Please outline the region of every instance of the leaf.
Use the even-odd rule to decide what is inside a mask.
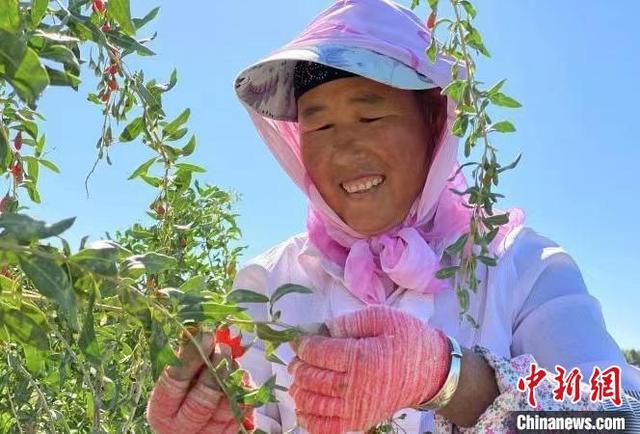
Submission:
[[[257,292],[245,289],[238,289],[229,293],[226,297],[227,301],[238,304],[241,303],[268,303],[270,299],[266,296]]]
[[[60,173],[60,169],[52,162],[44,159],[39,159],[38,162],[43,166],[56,173]]]
[[[243,404],[258,407],[271,402],[277,402],[277,400],[274,391],[274,387],[276,383],[276,375],[274,374],[268,379],[258,388],[244,395],[242,400]]]
[[[157,157],[152,158],[141,165],[129,176],[128,180],[131,180],[142,175],[146,175],[150,167],[157,161]]]
[[[459,137],[463,137],[466,133],[468,127],[469,121],[469,117],[464,114],[460,114],[456,119],[452,127],[452,132],[455,136]]]
[[[5,30],[9,32],[16,33],[20,30],[20,21],[19,4],[18,0],[0,0],[0,29]]]
[[[155,311],[151,320],[150,352],[150,356],[152,367],[152,373],[154,381],[156,381],[166,365],[177,365],[179,360],[168,342],[168,339],[161,322],[156,317]]]
[[[498,92],[497,93],[489,94],[489,98],[491,102],[499,106],[514,108],[519,108],[523,106],[520,103],[514,99],[502,93]]]
[[[484,218],[483,217],[483,222],[487,225],[500,225],[505,224],[509,222],[509,213],[505,213],[505,214],[496,215]]]
[[[27,242],[59,235],[71,227],[76,217],[63,220],[52,225],[48,225],[44,222],[23,214],[4,213],[0,215],[0,227],[4,228],[5,232],[13,234],[19,241]]]
[[[89,300],[83,326],[79,337],[78,344],[81,349],[88,359],[95,364],[99,364],[101,360],[101,351],[95,334],[94,325],[93,310],[95,299],[95,289],[91,289],[89,296]]]
[[[120,25],[120,29],[127,35],[131,36],[135,33],[136,29],[131,19],[130,4],[129,0],[109,0],[108,7],[108,14],[115,19],[116,22]]]
[[[144,126],[144,121],[142,117],[137,117],[127,125],[120,135],[119,140],[121,142],[128,142],[132,141],[138,137],[143,130]]]
[[[465,0],[461,0],[460,3],[461,4],[472,19],[475,18],[477,13],[475,8],[469,1]]]
[[[443,89],[441,93],[451,96],[456,102],[460,102],[465,88],[467,84],[466,80],[455,80],[452,82]]]
[[[73,68],[77,70],[80,66],[78,59],[72,50],[64,45],[58,44],[48,45],[42,50],[38,53],[41,58],[45,58],[56,61]]]
[[[113,31],[108,31],[110,32],[106,32],[107,39],[116,45],[128,51],[135,52],[141,56],[150,56],[155,55],[155,53],[135,39],[131,37],[121,33]]]
[[[36,308],[23,304],[20,309],[0,304],[0,339],[8,340],[12,337],[22,343],[36,348],[40,350],[49,350],[49,344],[47,332],[48,326],[46,318],[43,313]],[[5,335],[8,330],[9,336]]]
[[[153,9],[142,18],[135,18],[132,20],[134,25],[138,30],[156,17],[160,9],[161,8],[157,7]]]
[[[190,110],[191,109],[187,108],[171,122],[166,125],[163,129],[163,133],[166,135],[171,135],[176,133],[188,120],[190,116]]]
[[[436,278],[441,279],[446,279],[452,276],[458,271],[460,267],[458,266],[449,266],[451,267],[446,267],[441,269],[435,274]]]
[[[174,166],[179,170],[200,173],[205,173],[206,169],[196,165],[185,163],[178,163]]]
[[[172,269],[177,266],[177,260],[173,257],[153,252],[144,254],[131,256],[124,261],[123,267],[124,271],[130,269],[139,268],[141,264],[147,274],[155,274],[163,271]]]
[[[206,276],[199,275],[191,278],[186,281],[180,286],[180,290],[186,293],[199,293],[206,290]]]
[[[0,29],[0,71],[4,67],[4,76],[13,87],[20,98],[32,107],[49,83],[49,77],[37,54],[32,49],[27,47],[25,42],[5,30]]]
[[[271,305],[275,304],[277,300],[290,293],[294,293],[309,294],[314,292],[310,289],[301,285],[289,284],[284,284],[276,289],[271,296],[270,301]]]
[[[187,156],[191,155],[194,151],[196,146],[196,137],[197,136],[193,135],[187,144],[182,149],[182,154],[183,156]]]
[[[45,66],[49,79],[50,85],[55,86],[64,86],[73,88],[74,90],[78,90],[78,87],[81,82],[80,78],[73,74],[67,71],[62,71],[51,68],[49,66]]]
[[[46,14],[48,6],[49,0],[32,0],[31,9],[31,22],[33,27],[37,27],[40,23]]]
[[[503,79],[490,88],[487,92],[487,95],[490,96],[496,95],[502,87],[506,81],[506,79]]]
[[[276,330],[267,325],[263,323],[256,323],[256,329],[258,338],[265,341],[271,342],[275,345],[291,341],[302,334],[299,329],[290,328],[283,330]]]
[[[59,304],[63,311],[69,324],[74,330],[78,330],[77,306],[75,293],[66,273],[55,261],[45,258],[35,256],[29,257],[21,256],[19,259],[21,268],[33,283],[37,290],[45,296],[53,300]]]
[[[437,10],[439,0],[428,0],[429,5],[433,11]]]
[[[9,162],[7,161],[11,154],[10,149],[10,144],[9,139],[6,128],[0,123],[0,173],[4,173],[6,170]]]
[[[458,253],[462,250],[464,246],[467,242],[469,237],[469,233],[465,233],[456,240],[453,244],[446,248],[446,253],[452,256]]]
[[[431,63],[435,63],[438,51],[438,44],[436,38],[432,35],[431,39],[430,44],[427,50],[427,55]]]
[[[478,30],[469,24],[465,26],[468,32],[465,38],[465,42],[474,48],[487,57],[491,57],[489,52],[484,45],[482,38]]]
[[[500,173],[507,170],[510,170],[516,167],[520,160],[522,156],[522,154],[519,154],[515,161],[506,166],[500,168],[497,172]]]
[[[495,131],[505,133],[511,132],[515,132],[516,131],[515,127],[511,122],[507,121],[501,121],[490,126],[489,131]]]
[[[119,256],[124,250],[113,241],[105,240],[101,240],[93,243],[88,247],[82,250],[70,257],[70,261],[82,267],[89,269],[90,271],[99,275],[109,276],[113,276],[117,275],[117,261]]]
[[[478,259],[479,260],[486,265],[491,266],[496,266],[497,264],[497,262],[495,258],[482,255],[481,255],[477,257]]]

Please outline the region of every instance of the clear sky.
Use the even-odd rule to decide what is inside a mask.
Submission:
[[[501,207],[520,206],[526,211],[530,227],[561,244],[578,262],[590,292],[600,300],[608,329],[621,346],[640,348],[639,233],[637,226],[640,152],[637,115],[640,92],[640,40],[636,30],[640,4],[635,0],[598,2],[535,0],[512,2],[490,0],[479,2],[477,24],[493,57],[479,63],[478,76],[489,84],[508,78],[504,90],[524,104],[522,109],[494,114],[494,120],[504,116],[513,121],[519,131],[499,140],[500,160],[506,163],[520,152],[524,155],[519,167],[502,178],[499,191],[506,195]],[[266,149],[235,96],[232,83],[237,72],[293,38],[311,18],[331,3],[327,0],[272,0],[256,1],[162,2],[159,18],[145,30],[159,32],[152,46],[158,55],[142,62],[148,75],[165,81],[173,68],[178,67],[179,83],[164,103],[170,116],[187,107],[192,107],[191,129],[198,135],[199,147],[191,159],[209,169],[200,179],[239,192],[243,197],[237,208],[248,249],[244,260],[305,229],[306,201]],[[95,83],[89,75],[78,93],[53,88],[39,105],[48,120],[41,128],[47,132],[49,157],[61,167],[63,176],[40,171],[44,203],[33,211],[47,221],[77,215],[76,225],[67,233],[74,246],[84,234],[94,238],[145,219],[145,206],[154,194],[148,187],[125,178],[151,154],[139,143],[116,145],[111,152],[114,166],[100,165],[91,181],[91,198],[85,198],[83,181],[95,158],[95,145],[101,124],[99,110],[86,102],[86,95]],[[159,4],[146,0],[132,2],[137,16]],[[425,5],[418,13],[427,16]]]

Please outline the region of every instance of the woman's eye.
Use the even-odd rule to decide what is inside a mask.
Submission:
[[[316,131],[324,130],[328,129],[333,126],[332,124],[328,124],[322,127],[317,129]]]
[[[361,118],[361,122],[367,123],[371,123],[378,120],[382,119],[382,117],[379,117],[375,118]]]

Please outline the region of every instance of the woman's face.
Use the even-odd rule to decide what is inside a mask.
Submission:
[[[298,118],[300,129],[303,162],[309,174],[325,201],[348,225],[358,232],[367,235],[378,234],[402,222],[424,185],[430,163],[433,145],[433,133],[427,125],[418,92],[394,88],[362,77],[348,77],[327,82],[303,94],[298,100]]]

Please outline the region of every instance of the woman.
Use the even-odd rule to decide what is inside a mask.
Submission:
[[[524,215],[516,208],[490,247],[498,258],[498,266],[478,270],[481,287],[471,298],[470,309],[480,328],[458,320],[458,304],[452,280],[438,280],[433,274],[444,265],[456,264],[443,250],[469,228],[469,212],[450,188],[465,188],[464,176],[456,173],[457,139],[450,133],[456,104],[439,93],[450,81],[451,62],[441,57],[432,65],[423,54],[431,37],[421,21],[409,10],[388,0],[341,0],[317,16],[302,34],[279,50],[239,73],[235,89],[265,142],[285,170],[309,198],[308,231],[289,238],[251,261],[238,272],[233,286],[270,294],[281,284],[294,283],[313,288],[313,294],[290,294],[277,303],[286,324],[326,323],[328,334],[307,336],[276,352],[288,366],[266,362],[262,348],[253,345],[237,362],[252,375],[244,379],[261,383],[274,374],[288,392],[275,392],[279,402],[256,409],[246,408],[245,428],[277,433],[298,427],[296,432],[337,433],[366,430],[386,419],[406,415],[395,422],[408,433],[466,431],[505,432],[512,428],[507,410],[531,410],[528,393],[518,390],[518,378],[527,376],[532,363],[553,372],[557,364],[566,369],[579,368],[585,379],[576,402],[553,400],[553,384],[548,377],[536,388],[536,409],[603,409],[603,403],[590,401],[587,380],[594,367],[620,366],[625,406],[640,389],[640,371],[626,364],[618,347],[606,330],[598,301],[590,295],[572,258],[553,242],[523,225]],[[152,394],[147,414],[151,425],[158,432],[235,432],[239,429],[224,398],[191,344],[179,349],[185,366],[165,370]],[[229,350],[206,335],[200,337],[205,352],[218,362]],[[256,321],[270,319],[262,305],[246,305]]]

